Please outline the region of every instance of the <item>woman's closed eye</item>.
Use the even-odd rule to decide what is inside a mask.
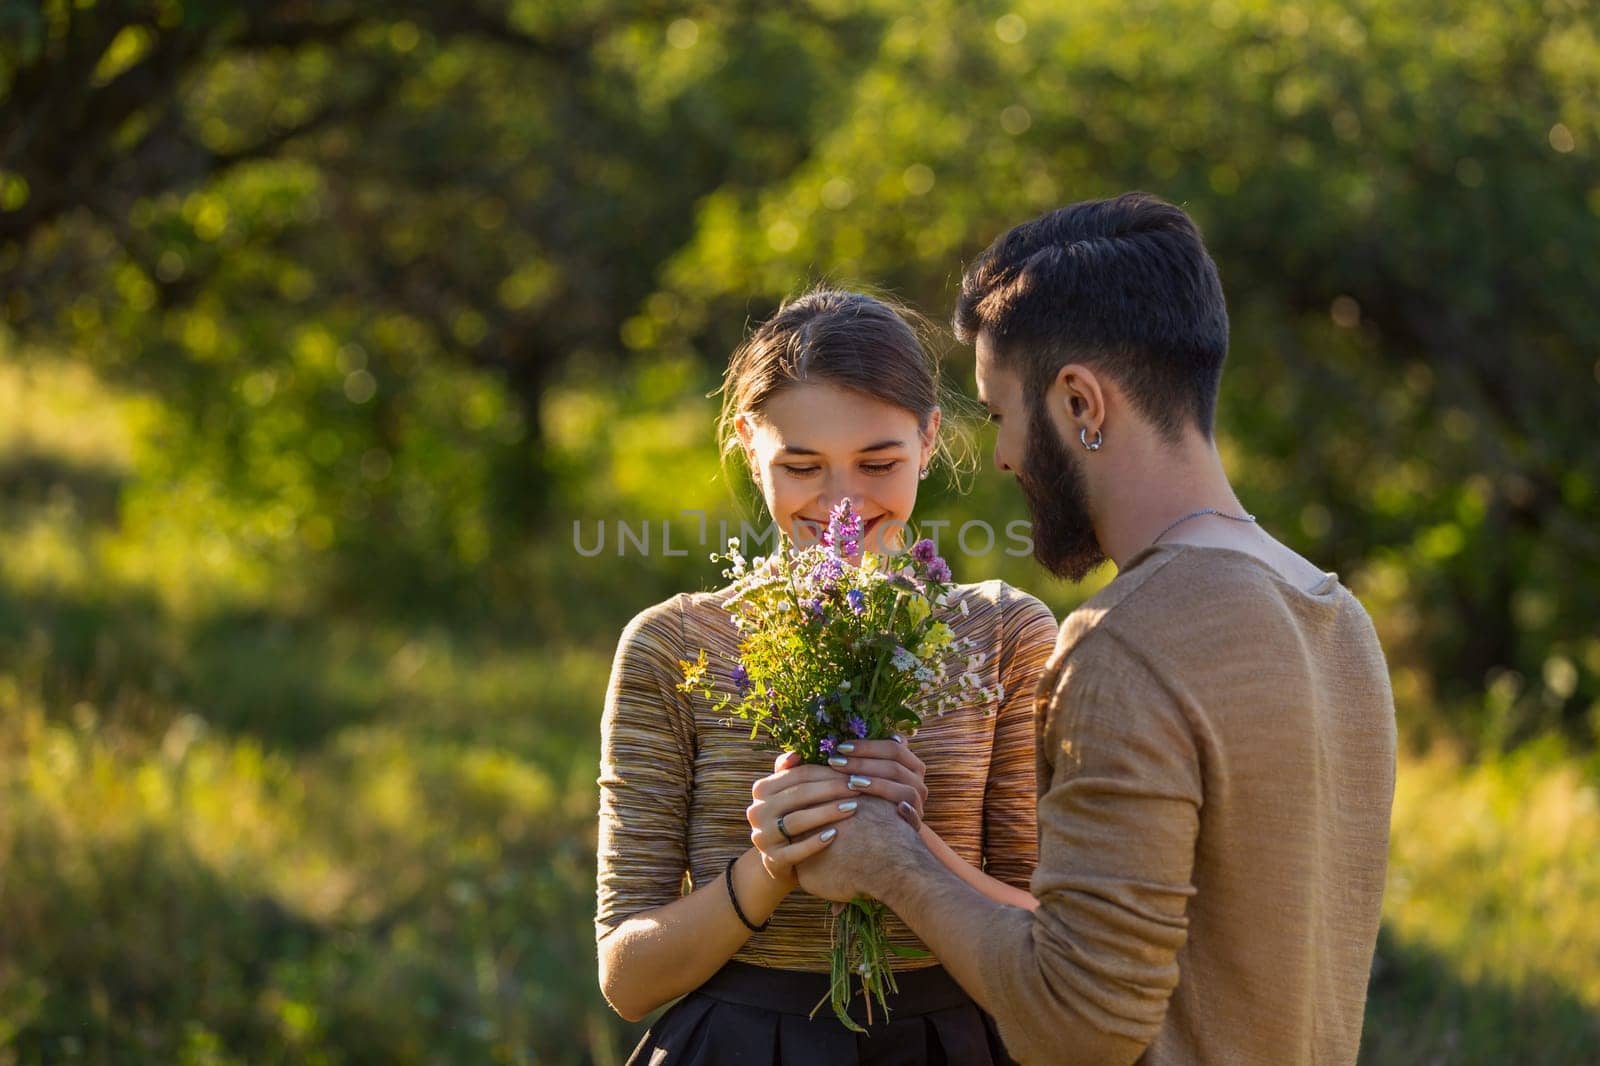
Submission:
[[[900,465],[901,460],[862,463],[860,469],[867,474],[880,476],[889,474]],[[821,467],[814,465],[782,464],[784,471],[794,477],[802,478],[811,476],[819,471]]]

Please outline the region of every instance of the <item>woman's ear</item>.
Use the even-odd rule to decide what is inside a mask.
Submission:
[[[748,464],[753,473],[756,469],[756,460],[754,444],[754,427],[748,413],[739,413],[734,420],[734,428],[746,455]]]
[[[930,413],[926,427],[921,434],[921,449],[919,465],[919,469],[927,468],[932,459],[937,442],[938,433],[941,423],[941,410],[936,406]]]

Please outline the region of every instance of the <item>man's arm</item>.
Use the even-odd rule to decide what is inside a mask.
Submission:
[[[1178,975],[1176,957],[1185,940],[1200,797],[1198,760],[1188,722],[1171,694],[1136,657],[1113,638],[1095,633],[1074,649],[1050,701],[1044,738],[1053,774],[1039,810],[1040,862],[1032,888],[1041,905],[1033,914],[990,902],[940,866],[890,811],[866,804],[825,853],[798,868],[805,890],[838,899],[866,891],[890,906],[997,1022],[1011,1053],[1024,1062],[1133,1063],[1159,1031]]]

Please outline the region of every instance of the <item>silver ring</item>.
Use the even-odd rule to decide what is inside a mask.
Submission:
[[[792,844],[795,842],[785,827],[784,816],[780,815],[776,821],[776,827],[787,843]]]

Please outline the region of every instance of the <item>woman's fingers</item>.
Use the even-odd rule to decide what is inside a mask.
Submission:
[[[925,764],[906,743],[892,740],[874,740],[870,741],[848,741],[837,746],[836,753],[843,756],[894,761],[904,766],[914,775],[920,777],[924,775],[926,770]]]
[[[752,787],[752,797],[758,800],[769,799],[784,791],[801,785],[826,780],[837,775],[827,767],[806,764],[779,770],[770,775],[757,780]]]
[[[747,819],[754,829],[774,825],[778,816],[787,816],[793,812],[830,802],[836,802],[852,798],[854,791],[850,787],[847,779],[828,771],[824,780],[806,783],[764,799],[758,799],[747,808]]]
[[[920,807],[927,794],[926,786],[921,775],[914,773],[901,762],[852,756],[834,756],[828,765],[837,772],[877,780],[892,781],[906,786],[918,794],[917,805]]]
[[[792,870],[794,866],[824,849],[836,837],[837,829],[830,826],[812,834],[796,839],[794,843],[776,848],[769,854],[764,852],[764,859],[769,857],[773,865]]]
[[[771,821],[757,828],[752,835],[752,840],[758,848],[776,848],[786,846],[812,832],[852,816],[858,807],[860,801],[852,798],[827,802],[782,814],[783,826],[779,829],[776,817],[771,817]],[[759,843],[755,839],[758,835],[763,838]],[[782,836],[786,830],[788,837]]]
[[[902,802],[897,805],[897,810],[901,817],[914,829],[920,830],[922,823],[920,812],[909,802]]]
[[[858,774],[853,774],[845,779],[846,787],[854,793],[876,796],[898,806],[901,802],[910,805],[920,818],[926,791],[886,778],[871,778]]]

